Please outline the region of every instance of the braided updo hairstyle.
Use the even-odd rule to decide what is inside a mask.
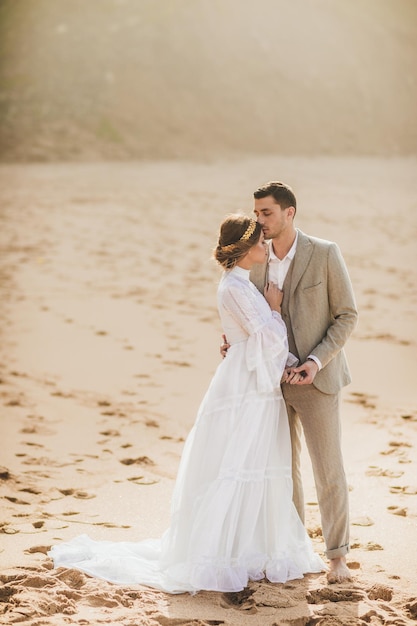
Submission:
[[[232,269],[247,252],[259,241],[262,231],[260,224],[250,217],[239,214],[232,214],[225,218],[220,227],[220,232],[217,246],[213,255],[216,261],[225,269]]]

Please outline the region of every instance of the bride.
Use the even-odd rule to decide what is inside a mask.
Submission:
[[[287,414],[280,387],[280,381],[286,363],[291,364],[285,326],[280,314],[282,294],[274,284],[266,285],[264,298],[248,278],[252,264],[263,262],[267,253],[261,227],[253,218],[233,214],[223,221],[214,257],[224,270],[218,289],[218,308],[223,329],[231,346],[216,371],[199,409],[196,421],[185,443],[173,495],[171,524],[160,539],[150,539],[138,542],[97,542],[84,535],[54,546],[49,553],[55,565],[78,569],[91,575],[122,584],[141,584],[171,593],[194,592],[201,590],[235,592],[244,589],[250,580],[259,580],[265,577],[272,582],[283,582],[326,569],[323,561],[313,550],[309,538],[292,502],[291,449]]]

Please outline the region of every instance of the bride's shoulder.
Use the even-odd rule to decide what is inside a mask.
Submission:
[[[257,291],[249,280],[245,280],[240,277],[230,273],[226,276],[224,276],[218,287],[218,297],[223,301],[227,300],[240,301],[242,305],[247,301],[251,301],[255,298],[254,292],[258,292]]]
[[[249,287],[249,280],[247,280],[239,274],[232,270],[228,270],[230,271],[225,271],[220,281],[219,286],[225,288],[229,288],[231,287],[244,290]]]

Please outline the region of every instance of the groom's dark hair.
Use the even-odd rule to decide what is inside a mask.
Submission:
[[[282,182],[276,181],[269,182],[257,189],[254,193],[254,198],[259,199],[271,196],[273,197],[276,203],[280,205],[283,210],[291,206],[293,206],[296,210],[296,198],[294,193],[290,186]]]

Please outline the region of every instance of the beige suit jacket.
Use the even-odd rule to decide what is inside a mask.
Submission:
[[[351,283],[345,264],[339,249],[335,243],[308,236],[299,230],[296,252],[293,261],[292,276],[288,304],[288,313],[299,358],[302,364],[309,354],[317,356],[322,365],[312,384],[321,391],[328,394],[337,393],[344,386],[350,383],[351,379],[343,347],[356,325],[358,315]],[[254,266],[251,272],[251,279],[262,294],[268,274],[268,263]]]

